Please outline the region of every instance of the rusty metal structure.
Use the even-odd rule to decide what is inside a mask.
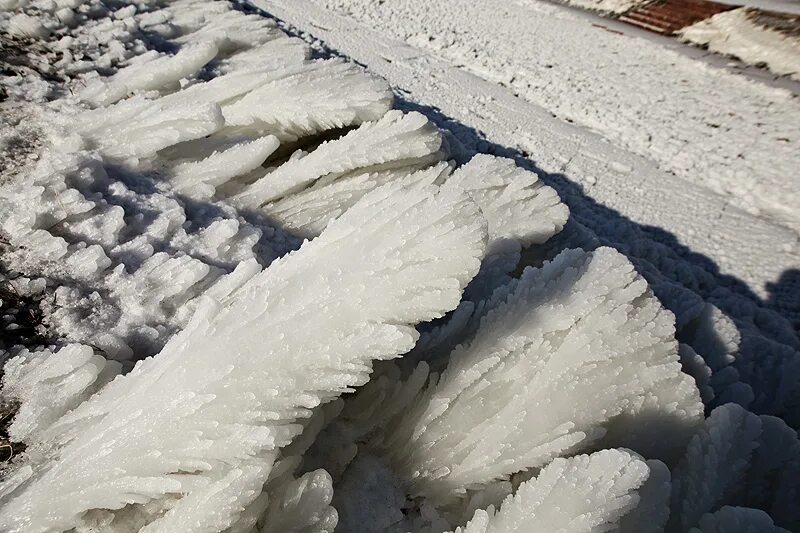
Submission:
[[[671,35],[680,29],[706,19],[718,13],[734,9],[737,7],[706,0],[657,0],[657,1],[640,6],[631,10],[618,18],[622,21],[664,35]]]

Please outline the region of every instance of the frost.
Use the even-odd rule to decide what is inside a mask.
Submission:
[[[174,18],[173,21],[184,29],[185,34],[173,40],[177,43],[211,42],[216,43],[222,52],[229,52],[244,48],[252,48],[284,35],[275,26],[274,22],[259,16],[245,16],[238,12],[227,9],[220,12],[214,12],[206,8],[206,13],[201,12]]]
[[[94,135],[98,146],[105,156],[119,159],[148,157],[165,148],[181,142],[202,138],[219,130],[225,123],[220,107],[214,103],[198,107],[193,105],[177,106],[136,117],[128,122],[114,136]]]
[[[217,44],[213,42],[202,42],[197,44],[188,45],[173,56],[160,56],[145,62],[135,64],[121,70],[107,80],[99,80],[85,89],[80,96],[85,100],[95,105],[108,105],[120,100],[132,92],[159,89],[169,86],[194,73],[216,56],[219,50]]]
[[[408,188],[421,185],[438,183],[449,171],[449,166],[445,163],[440,163],[426,169],[414,171],[414,167],[373,172],[356,172],[345,175],[333,180],[320,180],[309,188],[263,207],[264,211],[268,213],[271,219],[276,220],[294,233],[303,237],[310,238],[320,234],[329,222],[343,213],[368,192],[388,183],[401,184]]]
[[[113,379],[120,372],[120,365],[94,353],[90,347],[75,344],[66,346],[55,352],[47,350],[35,352],[24,351],[7,362],[4,367],[2,397],[21,403],[17,413],[8,431],[14,442],[35,443],[40,441],[42,435],[55,421],[85,400],[94,392]]]
[[[567,207],[561,201],[555,190],[543,184],[534,173],[526,171],[516,166],[512,160],[486,155],[476,155],[469,162],[458,169],[447,180],[448,186],[454,186],[466,191],[480,207],[489,224],[490,240],[511,239],[518,241],[523,247],[543,243],[561,230],[566,222],[569,214]]]
[[[566,531],[577,533],[610,531],[622,516],[637,506],[638,500],[637,491],[648,478],[648,466],[643,460],[623,450],[603,450],[590,455],[581,455],[567,459],[556,459],[541,471],[537,477],[522,484],[513,497],[509,496],[496,514],[491,506],[487,511],[479,510],[466,527],[456,529],[456,533],[507,533],[527,531]]]
[[[245,72],[257,69],[266,69],[279,72],[290,66],[300,64],[311,56],[311,49],[305,42],[300,39],[282,35],[256,47],[242,50],[232,56],[222,59],[217,68],[223,74],[240,71]]]
[[[265,527],[259,529],[260,533],[301,532],[314,533],[328,532],[332,533],[337,523],[337,514],[334,508],[330,506],[333,495],[332,480],[329,474],[323,470],[317,470],[306,474],[282,488],[279,494],[270,494],[271,501],[264,518]]]
[[[800,448],[797,434],[778,418],[754,415],[735,404],[727,404],[715,409],[699,432],[690,441],[685,457],[675,471],[673,478],[672,511],[667,531],[685,531],[701,523],[703,515],[719,510],[724,505],[740,505],[746,507],[758,507],[768,512],[781,524],[795,529],[800,522],[795,504],[800,493],[797,474],[800,467],[797,454]]]
[[[540,269],[527,269],[521,278],[498,290],[473,339],[452,352],[449,365],[438,381],[395,421],[385,427],[380,447],[392,460],[399,473],[413,485],[413,491],[443,503],[451,501],[468,487],[502,478],[518,471],[543,466],[556,456],[575,453],[600,444],[628,446],[650,457],[672,458],[679,454],[702,418],[702,406],[691,378],[680,371],[671,315],[663,310],[625,258],[608,248],[593,252],[567,251]]]
[[[447,186],[453,186],[466,191],[479,206],[489,222],[490,241],[487,256],[484,260],[481,271],[467,291],[468,298],[474,301],[488,298],[494,289],[511,279],[510,274],[520,262],[522,248],[543,243],[562,230],[569,216],[569,210],[560,200],[555,190],[543,184],[534,173],[518,168],[512,160],[486,155],[477,155],[456,171],[447,181]]]
[[[639,503],[635,508],[620,519],[618,527],[612,530],[621,533],[659,533],[663,532],[670,513],[671,476],[669,470],[665,464],[657,460],[649,460],[647,464],[649,471],[648,480],[638,489]]]
[[[223,109],[227,124],[233,126],[248,126],[256,123],[283,138],[295,138],[335,128],[342,128],[380,119],[392,107],[393,95],[387,83],[381,79],[367,74],[356,66],[341,60],[308,62],[306,68],[263,85]]]
[[[325,142],[313,152],[301,158],[293,159],[262,177],[231,198],[235,205],[242,207],[257,207],[297,191],[324,177],[329,180],[355,170],[386,170],[405,166],[410,163],[417,164],[422,160],[439,161],[442,142],[440,133],[424,116],[417,113],[404,114],[398,111],[391,111],[378,121],[367,123],[337,140]]]
[[[177,190],[187,190],[205,184],[215,186],[257,168],[266,160],[268,156],[278,148],[280,142],[273,136],[266,136],[253,141],[240,143],[220,152],[216,152],[201,161],[187,161],[177,164],[171,169],[173,185]]]
[[[417,338],[412,323],[435,318],[457,305],[461,290],[475,273],[487,237],[476,207],[462,195],[425,188],[405,192],[386,186],[367,197],[328,227],[324,234],[248,281],[224,307],[208,297],[187,328],[171,339],[156,358],[146,360],[50,428],[44,437],[63,442],[57,458],[37,464],[34,476],[5,498],[0,523],[8,531],[41,531],[74,526],[82,514],[93,509],[120,509],[133,502],[140,505],[181,495],[165,514],[142,531],[174,531],[179,523],[184,531],[218,531],[229,525],[259,493],[278,449],[299,432],[294,420],[310,415],[308,410],[367,380],[372,359],[391,358],[409,349]],[[359,269],[352,269],[351,256],[360,257]],[[104,449],[101,458],[85,450]],[[58,479],[58,493],[51,489]],[[312,327],[316,335],[305,334]]]
[[[341,58],[305,33],[290,38],[273,19],[248,4],[195,0],[109,4],[96,0],[0,0],[0,23],[30,44],[29,61],[53,79],[31,74],[0,82],[41,138],[0,187],[3,268],[13,273],[18,299],[35,293],[52,347],[8,347],[0,400],[18,411],[8,430],[15,453],[0,486],[0,530],[126,533],[419,532],[463,531],[617,531],[623,533],[800,529],[800,442],[797,437],[799,338],[791,325],[670,243],[606,214],[604,207],[570,193],[571,214],[554,189],[510,159],[471,153],[456,130],[442,132],[422,114],[394,111],[390,83]],[[11,329],[25,308],[3,290],[0,317]]]

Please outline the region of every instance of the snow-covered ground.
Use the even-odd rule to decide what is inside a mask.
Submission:
[[[693,44],[704,46],[713,51],[735,57],[748,64],[765,64],[771,71],[781,75],[788,75],[800,82],[800,37],[787,35],[759,24],[754,19],[753,15],[744,8],[724,12],[685,28],[678,32],[682,39]]]
[[[410,45],[307,0],[257,0],[268,12],[220,1],[5,0],[0,6],[4,41],[0,149],[0,273],[2,361],[0,447],[16,451],[0,475],[0,531],[11,533],[66,531],[116,533],[351,533],[526,533],[532,531],[646,533],[711,531],[780,533],[800,528],[800,412],[800,343],[796,320],[797,236],[793,230],[739,209],[725,196],[660,169],[649,160],[461,68],[432,50]],[[25,313],[36,310],[23,324],[41,321],[42,336],[15,334]]]
[[[610,32],[565,9],[534,0],[500,1],[457,0],[431,4],[417,0],[374,2],[366,0],[320,0],[315,4],[351,17],[387,36],[397,38],[476,75],[500,84],[560,118],[594,130],[618,146],[653,161],[660,168],[725,196],[730,204],[800,232],[800,132],[800,102],[792,94],[764,86],[663,49],[659,44]]]
[[[745,281],[757,295],[767,295],[766,286],[797,265],[800,252],[796,231],[768,217],[743,211],[739,205],[775,204],[793,225],[800,212],[797,202],[800,158],[800,102],[790,94],[711,67],[641,39],[611,33],[560,7],[531,1],[496,3],[490,17],[482,16],[477,1],[459,0],[416,10],[414,1],[383,3],[336,0],[330,4],[306,0],[260,0],[256,3],[387,78],[408,100],[436,108],[468,137],[487,137],[481,148],[490,150],[492,142],[526,155],[535,165],[568,188],[582,187],[588,197],[640,224],[667,232],[663,238],[675,240],[716,263],[721,271]],[[582,43],[592,43],[589,54]]]

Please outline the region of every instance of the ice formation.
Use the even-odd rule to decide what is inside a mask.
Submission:
[[[43,460],[8,498],[0,514],[2,528],[9,531],[43,531],[76,527],[85,513],[95,509],[121,509],[132,503],[142,506],[160,499],[163,516],[143,528],[147,531],[219,531],[230,526],[268,478],[276,450],[289,443],[298,430],[294,419],[310,415],[308,410],[368,380],[371,359],[388,359],[411,349],[417,336],[410,324],[438,317],[457,305],[462,288],[477,271],[486,233],[476,207],[461,193],[420,188],[405,192],[388,186],[368,196],[325,229],[323,235],[254,276],[225,303],[206,298],[187,327],[169,341],[159,355],[144,362],[50,427],[41,440],[58,440],[57,460]],[[85,450],[105,449],[102,460]],[[358,268],[353,268],[350,257],[360,257]],[[138,442],[137,450],[130,449],[129,442]],[[143,395],[151,405],[141,404]]]
[[[456,533],[494,533],[518,531],[543,531],[583,533],[608,531],[628,512],[638,504],[637,490],[646,482],[649,473],[647,463],[626,451],[610,449],[597,452],[591,455],[581,455],[566,459],[556,459],[541,471],[536,478],[523,483],[513,496],[506,498],[496,514],[491,507],[486,511],[480,509],[465,527],[456,529]]]
[[[5,398],[21,403],[14,421],[7,431],[14,442],[34,444],[41,441],[46,430],[62,416],[79,405],[120,373],[120,365],[93,352],[92,348],[84,345],[70,344],[54,353],[48,350],[32,352],[26,350],[9,360],[4,366],[3,393]]]
[[[456,348],[444,373],[405,408],[393,413],[380,412],[385,426],[374,444],[388,455],[400,475],[411,483],[413,491],[445,506],[471,488],[507,477],[516,472],[544,466],[555,457],[586,450],[599,444],[629,447],[649,457],[672,458],[679,454],[702,419],[703,408],[692,379],[680,370],[671,317],[648,292],[646,284],[619,253],[603,247],[594,252],[566,251],[540,269],[527,269],[520,279],[498,289],[487,304],[474,337]]]
[[[284,33],[278,23],[245,5],[197,0],[108,4],[96,0],[8,0],[0,2],[0,25],[13,42],[36,53],[0,81],[27,127],[39,133],[36,158],[13,162],[0,185],[3,283],[12,275],[20,298],[36,294],[50,346],[0,346],[4,370],[0,400],[17,409],[7,435],[26,447],[0,475],[0,529],[7,531],[204,532],[459,531],[466,533],[541,531],[613,531],[637,533],[798,530],[800,340],[789,323],[741,295],[666,245],[628,226],[603,230],[590,205],[571,211],[541,178],[500,157],[479,154],[456,166],[442,132],[420,113],[393,110],[393,92],[384,80]],[[12,332],[22,304],[2,301],[2,319]]]

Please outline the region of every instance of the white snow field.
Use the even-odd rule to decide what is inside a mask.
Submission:
[[[782,532],[800,529],[800,344],[792,313],[793,286],[777,280],[797,259],[795,230],[737,209],[727,198],[659,170],[646,160],[581,129],[561,123],[505,89],[304,0],[260,2],[269,12],[227,1],[2,0],[0,18],[4,49],[1,115],[0,249],[2,313],[0,408],[14,415],[2,427],[4,443],[16,452],[0,472],[0,532],[108,533],[450,532]],[[43,318],[38,337],[14,337],[24,302],[34,302]]]

